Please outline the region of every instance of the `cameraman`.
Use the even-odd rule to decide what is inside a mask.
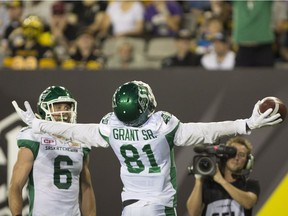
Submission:
[[[252,150],[252,146],[249,141],[241,137],[234,137],[227,141],[226,145],[235,147],[237,150],[236,156],[227,160],[222,160],[217,167],[217,171],[212,178],[206,178],[200,175],[195,175],[195,185],[187,201],[187,207],[190,216],[203,215],[211,215],[216,216],[229,215],[248,216],[252,215],[252,209],[256,204],[260,191],[259,181],[246,178],[248,172],[252,170],[253,158],[251,154]]]

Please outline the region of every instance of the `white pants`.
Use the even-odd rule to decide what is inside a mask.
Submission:
[[[122,216],[177,216],[177,214],[175,208],[171,208],[160,205],[152,204],[146,201],[139,201],[137,202],[132,204],[125,207],[122,212]]]

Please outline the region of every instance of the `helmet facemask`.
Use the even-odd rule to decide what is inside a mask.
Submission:
[[[63,98],[60,100],[58,99],[46,102],[42,102],[40,105],[41,109],[45,112],[45,120],[54,121],[59,121],[71,123],[76,123],[77,113],[77,102],[74,100],[70,98],[64,99]],[[70,110],[64,111],[54,111],[54,105],[59,103],[66,103],[70,105],[71,106]],[[56,120],[55,116],[59,116],[61,118],[57,118]]]
[[[43,119],[50,121],[59,121],[71,123],[76,123],[77,115],[77,102],[72,96],[69,92],[68,90],[63,87],[59,86],[51,86],[53,87],[49,87],[40,95],[37,108],[38,108],[38,112],[40,117]],[[57,105],[59,105],[60,104],[64,104],[65,111],[62,106],[60,110],[54,110]],[[66,104],[69,105],[69,109],[65,106]]]

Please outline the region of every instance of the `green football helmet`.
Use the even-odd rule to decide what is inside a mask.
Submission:
[[[141,81],[132,81],[124,84],[117,89],[114,94],[112,100],[112,107],[115,114],[120,121],[129,126],[137,127],[145,123],[148,119],[155,111],[157,104],[152,90],[149,85]]]
[[[61,86],[51,86],[49,87],[43,91],[39,98],[37,105],[37,109],[39,116],[43,119],[51,121],[56,121],[56,119],[52,116],[59,116],[61,117],[61,121],[65,122],[76,123],[77,113],[77,102],[73,97],[69,91],[65,88]],[[54,107],[53,104],[57,104],[58,103],[65,103],[70,104],[71,108],[70,110],[64,111],[54,111]]]

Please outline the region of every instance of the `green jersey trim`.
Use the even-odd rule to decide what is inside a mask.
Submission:
[[[176,192],[173,199],[173,206],[176,207],[177,203],[177,190],[176,173],[176,166],[174,152],[174,140],[175,134],[178,128],[179,128],[180,122],[179,122],[175,128],[169,133],[166,135],[166,139],[169,144],[170,150],[171,166],[170,171],[170,175],[171,183]]]
[[[29,175],[28,187],[29,199],[29,216],[33,216],[32,215],[34,204],[35,191],[34,186],[33,171],[33,167]]]
[[[178,123],[174,129],[169,133],[165,136],[167,141],[168,141],[170,147],[170,151],[174,146],[174,139],[176,131],[177,131],[180,124],[180,122],[178,122]]]
[[[38,154],[39,148],[39,142],[28,140],[19,140],[18,139],[17,144],[19,148],[24,147],[29,148],[32,152],[34,157],[34,161],[35,160]]]
[[[99,133],[106,142],[109,143],[109,137],[108,137],[101,133],[100,129],[98,129],[99,131]]]
[[[83,159],[86,160],[88,155],[89,155],[90,149],[85,147],[83,149]]]

